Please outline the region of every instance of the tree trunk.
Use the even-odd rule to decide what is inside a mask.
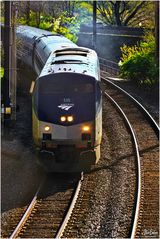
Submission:
[[[159,1],[155,1],[155,35],[156,47],[155,56],[158,64],[159,60]]]
[[[29,25],[30,19],[30,1],[27,1],[26,15],[26,24]]]
[[[114,8],[115,16],[116,24],[117,26],[121,26],[120,13],[120,2],[118,1],[116,1],[115,5],[114,3]]]
[[[36,13],[36,27],[40,28],[39,27],[40,23],[40,17],[41,13],[42,12],[38,11]]]

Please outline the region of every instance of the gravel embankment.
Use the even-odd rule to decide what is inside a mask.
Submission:
[[[78,220],[77,233],[72,231],[69,237],[76,238],[116,238],[129,237],[129,233],[131,222],[133,205],[134,203],[135,177],[135,168],[132,146],[128,133],[122,119],[117,114],[117,113],[109,103],[104,98],[103,111],[103,135],[101,155],[101,159],[97,165],[94,168],[90,175],[90,181],[91,177],[95,183],[95,187],[94,192],[91,192],[89,207],[86,214],[81,216],[82,219],[81,224]]]
[[[32,137],[31,120],[31,96],[27,93],[23,91],[24,85],[21,92],[21,95],[18,96],[17,101],[20,109],[17,113],[17,119],[14,125],[10,125],[6,131],[2,124],[2,133],[1,156],[1,220],[1,237],[7,237],[11,229],[7,226],[14,220],[15,213],[21,215],[32,198],[37,189],[40,181],[44,174],[43,170],[37,165],[35,153],[33,147]],[[29,75],[23,73],[21,79],[21,84],[23,84],[22,80],[27,82]],[[29,81],[27,85],[29,89]]]
[[[158,86],[153,89],[153,88],[146,87],[140,86],[135,85],[133,82],[124,80],[116,77],[112,77],[107,74],[103,73],[102,75],[116,84],[125,90],[138,100],[149,112],[155,119],[158,123],[159,121],[159,88]]]

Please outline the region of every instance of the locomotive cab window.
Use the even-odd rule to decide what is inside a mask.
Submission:
[[[39,88],[40,94],[66,94],[64,93],[73,94],[82,94],[93,93],[94,91],[94,87],[93,83],[86,83],[82,81],[76,82],[76,81],[70,82],[69,81],[67,85],[67,81],[65,82],[63,81],[62,83],[59,79],[59,82],[50,81],[48,81],[46,85],[46,82],[40,84]],[[58,83],[60,84],[57,84]]]
[[[74,115],[74,121],[69,124],[77,124],[81,122],[85,122],[90,121],[94,118],[95,114],[96,106],[96,79],[92,77],[86,75],[71,73],[65,74],[67,73],[58,73],[56,74],[50,74],[46,76],[39,78],[39,79],[34,89],[34,95],[35,111],[41,121],[53,123],[58,124],[64,124],[60,120],[61,116],[65,113],[70,113],[70,115]],[[69,107],[67,111],[63,109],[66,105]]]

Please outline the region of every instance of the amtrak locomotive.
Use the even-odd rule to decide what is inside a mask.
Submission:
[[[92,165],[99,161],[100,155],[100,147],[102,135],[102,94],[100,86],[100,74],[98,57],[95,51],[87,48],[78,47],[78,46],[62,36],[57,35],[53,35],[49,32],[25,26],[18,29],[19,38],[22,39],[27,51],[23,59],[33,66],[38,75],[38,77],[32,86],[32,106],[33,128],[33,138],[39,153],[38,157],[40,162],[47,171],[74,171],[89,170]]]

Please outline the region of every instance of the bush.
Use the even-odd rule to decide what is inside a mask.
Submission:
[[[80,20],[75,17],[76,16],[69,17],[67,16],[67,12],[63,12],[58,18],[53,18],[49,16],[42,16],[40,17],[40,21],[38,27],[41,29],[47,30],[55,33],[55,32],[60,34],[64,36],[69,39],[75,43],[77,42],[78,38],[78,34],[80,27]],[[35,12],[31,11],[30,14],[30,18],[29,25],[33,27],[37,27],[36,16]],[[26,23],[26,19],[22,17],[21,18],[19,21],[20,24],[25,25]]]
[[[43,22],[40,23],[39,28],[40,28],[44,30],[48,30],[48,31],[53,29],[53,24],[52,23],[43,21]]]
[[[4,68],[2,67],[0,67],[0,78],[3,78],[4,74]]]
[[[75,18],[77,17],[67,17],[66,14],[67,13],[62,14],[59,18],[55,19],[54,18],[53,31],[58,33],[61,34],[75,43],[77,42],[78,38],[78,34],[80,27],[80,22]]]
[[[121,77],[134,81],[136,84],[140,84],[153,85],[157,82],[158,82],[158,72],[159,74],[158,65],[155,59],[155,38],[150,35],[146,35],[143,42],[142,40],[138,46],[127,47],[129,46],[124,45],[121,49],[122,53],[122,57],[120,63],[120,67]]]

